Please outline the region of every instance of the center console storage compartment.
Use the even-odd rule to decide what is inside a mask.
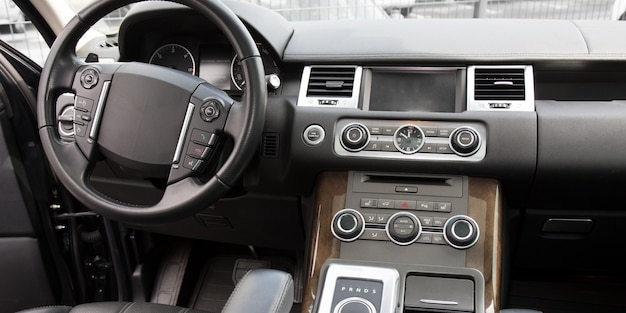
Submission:
[[[351,261],[336,259],[330,259],[323,265],[320,282],[317,292],[319,296],[311,312],[318,313],[324,312],[339,313],[361,312],[374,313],[395,313],[448,312],[463,313],[484,312],[485,284],[485,279],[479,271],[469,268],[454,268],[419,265],[405,265],[389,263],[357,261]]]
[[[428,312],[434,310],[452,310],[456,312],[475,312],[474,301],[474,283],[471,279],[448,277],[439,277],[416,275],[411,275],[406,278],[404,302],[405,312],[425,312],[424,309]]]

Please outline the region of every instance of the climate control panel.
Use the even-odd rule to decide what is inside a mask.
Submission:
[[[468,202],[467,177],[431,175],[364,172],[350,172],[345,208],[335,213],[330,226],[333,236],[343,242],[368,241],[387,242],[394,246],[429,245],[433,247],[446,246],[459,250],[469,249],[478,242],[480,235],[479,225],[472,217],[468,216]],[[466,144],[472,144],[470,139],[462,138]]]
[[[486,152],[486,129],[484,124],[473,122],[420,121],[370,120],[343,119],[338,122],[334,145],[335,152],[341,156],[389,159],[400,159],[444,161],[462,161],[475,162],[484,159]]]

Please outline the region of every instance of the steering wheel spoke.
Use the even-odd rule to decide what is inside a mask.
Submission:
[[[76,143],[87,159],[91,161],[95,161],[100,158],[96,144],[104,110],[110,90],[112,77],[120,64],[97,64],[81,66],[76,72],[72,88],[75,92],[74,111],[74,135]]]
[[[224,138],[224,128],[234,100],[221,90],[207,83],[198,86],[191,97],[187,109],[176,147],[168,180],[169,185],[186,177],[193,176],[205,169],[215,155],[219,154],[220,141]]]

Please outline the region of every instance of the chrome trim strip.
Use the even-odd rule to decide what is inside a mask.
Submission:
[[[428,299],[420,299],[420,302],[423,303],[429,304],[444,305],[457,305],[460,303],[453,301],[438,300]]]
[[[185,140],[191,121],[193,112],[195,105],[190,102],[187,109],[186,113],[180,133],[172,163],[177,165],[180,161],[181,156],[184,145]]]
[[[89,138],[93,140],[96,140],[98,134],[105,103],[107,98],[110,87],[111,81],[103,81],[103,85],[94,115],[93,121],[92,123],[92,127],[90,131]]]

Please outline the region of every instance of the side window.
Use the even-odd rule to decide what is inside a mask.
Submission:
[[[12,0],[0,0],[0,40],[6,42],[41,66],[43,65],[49,53],[49,48],[37,30],[29,19]],[[116,34],[121,21],[131,7],[125,6],[112,12],[95,25],[93,28],[104,35]],[[65,0],[72,10],[78,11],[88,4],[96,0]]]
[[[37,30],[17,5],[11,0],[0,0],[0,39],[18,50],[38,64],[42,66],[49,52],[49,48]]]

